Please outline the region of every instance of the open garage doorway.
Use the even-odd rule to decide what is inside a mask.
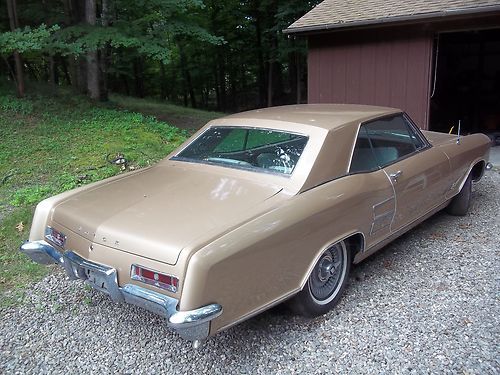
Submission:
[[[458,120],[461,120],[461,134],[480,132],[487,134],[493,139],[500,144],[500,29],[446,33],[439,34],[434,44],[434,64],[435,70],[431,84],[430,115],[430,130],[448,132],[454,126],[453,133],[457,131]]]

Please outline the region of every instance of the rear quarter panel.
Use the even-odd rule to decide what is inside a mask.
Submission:
[[[369,232],[373,216],[373,202],[385,199],[387,192],[385,184],[379,191],[368,174],[360,174],[341,178],[290,198],[279,207],[250,222],[218,239],[194,254],[189,261],[180,306],[181,310],[193,309],[203,305],[216,302],[221,304],[224,310],[223,315],[212,322],[211,334],[236,323],[268,307],[289,297],[301,289],[317,259],[328,246],[356,232]]]

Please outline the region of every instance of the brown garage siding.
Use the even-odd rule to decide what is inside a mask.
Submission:
[[[408,112],[417,124],[424,129],[428,128],[428,121],[432,43],[432,36],[424,34],[415,36],[416,33],[395,29],[390,31],[361,31],[355,32],[317,35],[309,37],[309,74],[308,95],[310,103],[348,103],[380,105],[401,108]]]

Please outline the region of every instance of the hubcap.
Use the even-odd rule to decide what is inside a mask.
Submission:
[[[342,243],[333,246],[322,254],[313,271],[309,279],[309,285],[312,296],[319,303],[328,303],[336,294],[344,277],[345,265],[345,248]]]
[[[331,256],[329,254],[321,258],[319,266],[318,275],[319,280],[323,282],[327,281],[328,279],[335,271],[336,270],[334,262]]]

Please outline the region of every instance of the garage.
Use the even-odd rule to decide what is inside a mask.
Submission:
[[[459,121],[462,133],[483,132],[494,138],[500,130],[500,0],[444,0],[432,2],[408,2],[401,0],[372,0],[365,2],[354,2],[346,0],[325,0],[283,31],[291,36],[308,38],[308,103],[326,103],[330,102],[378,105],[402,108],[410,115],[420,128],[444,132],[457,132]]]
[[[447,133],[452,128],[456,130],[460,120],[462,133],[482,132],[493,136],[500,128],[500,29],[489,29],[458,32],[441,33],[437,35],[434,44],[434,73],[430,99],[430,129]]]

